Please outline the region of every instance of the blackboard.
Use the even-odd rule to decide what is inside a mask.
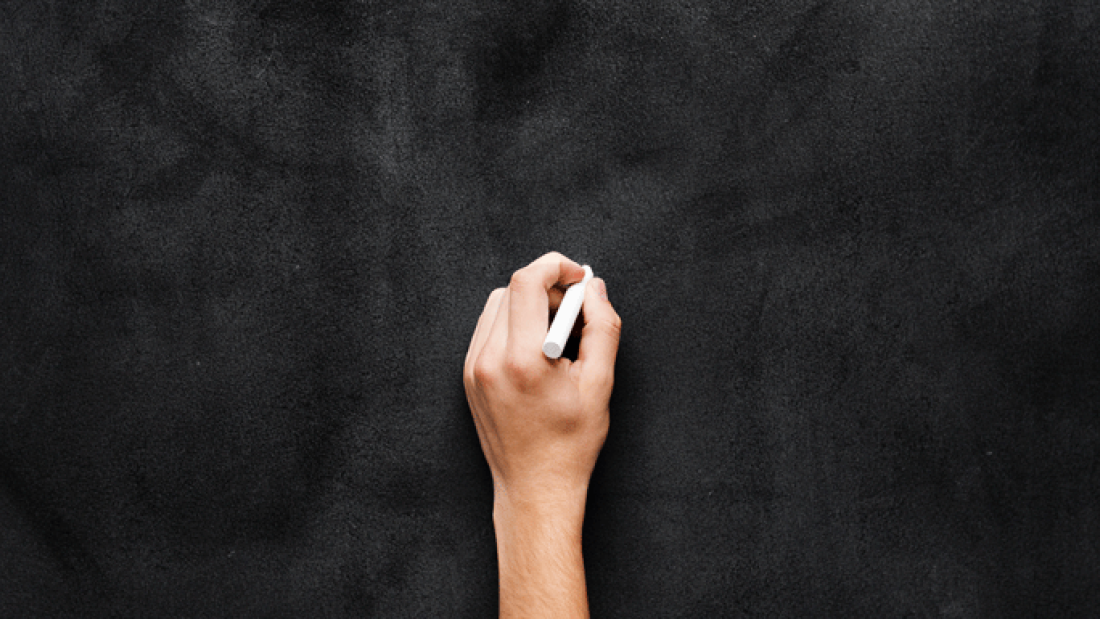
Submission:
[[[552,249],[595,267],[624,322],[609,435],[590,488],[584,545],[592,614],[609,617],[1089,617],[1100,607],[1100,183],[1100,8],[1085,0],[916,2],[576,2],[140,1],[3,3],[0,63],[0,615],[7,617],[493,617],[497,598],[491,486],[460,382],[463,355],[485,298],[517,269]]]

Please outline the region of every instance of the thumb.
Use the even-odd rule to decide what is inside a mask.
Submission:
[[[609,389],[613,383],[615,362],[620,339],[621,327],[621,319],[607,299],[605,282],[599,278],[593,278],[586,287],[583,308],[584,323],[578,352],[577,363],[580,367],[581,381]]]

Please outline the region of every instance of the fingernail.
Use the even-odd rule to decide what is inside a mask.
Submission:
[[[599,297],[604,300],[608,300],[606,286],[604,280],[596,277],[593,281],[595,285],[596,291]]]

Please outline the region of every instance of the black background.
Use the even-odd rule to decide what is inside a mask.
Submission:
[[[1085,617],[1100,609],[1100,181],[1100,8],[1090,1],[421,2],[149,1],[0,3],[0,317],[0,615],[29,616],[208,617],[492,617],[497,591],[490,483],[461,386],[461,360],[486,296],[515,270],[552,249],[595,267],[624,321],[610,434],[593,478],[584,538],[593,615],[620,617]]]

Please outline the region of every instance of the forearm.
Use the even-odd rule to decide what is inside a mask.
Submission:
[[[498,496],[495,501],[494,512],[500,579],[500,617],[565,618],[589,617],[581,542],[585,502],[574,497],[557,501],[526,502],[517,498]]]

